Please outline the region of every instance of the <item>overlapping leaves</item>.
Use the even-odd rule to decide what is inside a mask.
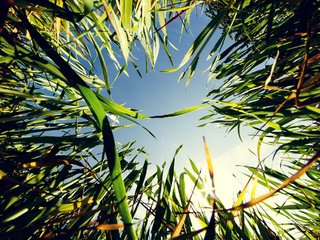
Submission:
[[[319,90],[319,32],[320,26],[318,22],[319,15],[318,6],[318,1],[234,1],[232,5],[223,1],[209,3],[207,13],[214,19],[227,10],[227,15],[221,22],[224,32],[229,32],[234,43],[227,47],[223,52],[215,54],[210,73],[217,83],[217,87],[211,90],[208,95],[212,108],[212,115],[207,115],[204,119],[212,119],[212,123],[218,123],[231,128],[239,128],[242,123],[256,129],[256,135],[259,136],[258,153],[260,159],[263,143],[272,143],[275,147],[275,160],[285,152],[285,158],[294,163],[289,165],[286,171],[298,170],[302,171],[304,166],[313,160],[314,167],[307,172],[309,177],[318,178],[313,169],[318,169],[319,141],[319,103],[320,99]],[[303,214],[295,217],[295,234],[308,232],[308,237],[318,237],[317,228],[311,223],[319,218],[314,216],[306,205]],[[285,216],[290,216],[289,209],[293,209],[295,205],[299,207],[299,201],[308,202],[308,195],[294,197],[296,191],[290,186],[284,193],[293,197],[294,204],[290,207],[283,206]],[[307,219],[310,215],[310,223],[303,225],[311,227],[307,230],[299,225],[297,219]],[[266,169],[258,167],[261,172],[261,181],[266,183],[270,180],[263,173]],[[303,178],[302,185],[308,186],[308,180]],[[311,193],[315,194],[319,190],[312,188]],[[280,175],[271,176],[277,179]],[[290,230],[286,234],[290,237]]]
[[[130,164],[123,159],[134,150],[128,150],[118,153],[108,119],[109,114],[126,118],[136,123],[135,119],[148,117],[112,101],[111,92],[110,68],[119,72],[118,76],[125,71],[127,62],[131,61],[131,49],[137,39],[143,42],[150,62],[154,65],[158,52],[160,33],[150,38],[155,29],[159,27],[158,16],[165,23],[166,12],[156,12],[162,3],[147,4],[139,0],[135,5],[130,1],[98,1],[34,1],[2,1],[5,7],[2,11],[0,45],[1,63],[1,84],[0,89],[1,99],[1,182],[1,237],[10,238],[95,238],[101,234],[119,238],[124,232],[131,240],[136,238],[127,197],[127,190],[133,187],[142,170],[145,176],[145,168],[136,170],[134,162]],[[179,115],[193,110],[186,109],[169,115]],[[135,13],[141,21],[131,20]],[[142,185],[141,182],[136,190],[138,194]],[[107,230],[106,234],[96,230]],[[100,79],[99,69],[104,77]],[[130,200],[131,204],[140,205]],[[124,174],[123,167],[128,172]]]
[[[110,71],[117,70],[116,78],[122,73],[126,73],[126,67],[132,60],[132,49],[138,41],[144,49],[150,64],[154,68],[161,43],[170,60],[166,25],[184,13],[190,14],[191,10],[201,1],[95,1],[8,1],[2,0],[0,35],[1,74],[0,93],[1,98],[0,133],[0,179],[2,183],[0,189],[0,232],[4,238],[109,238],[118,239],[125,233],[131,238],[151,236],[157,238],[171,236],[179,239],[200,238],[200,234],[209,228],[218,226],[215,232],[216,238],[252,239],[259,235],[271,240],[278,234],[292,238],[291,230],[277,224],[266,214],[252,210],[246,210],[241,204],[245,190],[241,194],[232,212],[226,210],[217,198],[214,210],[208,198],[209,212],[192,205],[191,196],[186,194],[185,176],[191,179],[196,187],[202,189],[204,184],[195,164],[191,162],[194,173],[188,170],[177,179],[173,161],[166,177],[164,170],[159,167],[154,175],[147,178],[147,160],[140,168],[135,161],[143,153],[142,149],[134,149],[131,144],[116,148],[107,116],[123,117],[132,121],[149,117],[112,101],[112,81]],[[287,169],[299,171],[304,168],[305,162],[318,155],[319,149],[319,16],[317,1],[238,1],[207,1],[212,19],[189,49],[179,66],[166,71],[177,71],[191,60],[189,67],[180,77],[187,76],[187,84],[196,70],[199,59],[219,26],[223,28],[222,34],[210,51],[209,56],[213,59],[209,74],[219,83],[208,95],[213,114],[204,118],[234,128],[244,123],[256,129],[259,136],[259,148],[266,141],[276,143],[277,150],[290,154]],[[278,206],[276,210],[292,219],[296,231],[310,238],[318,237],[317,195],[318,163],[314,160],[315,167],[308,170],[306,177],[284,189],[289,204]],[[260,183],[277,188],[289,175],[262,166],[253,170]],[[142,205],[146,211],[146,217],[135,226],[139,233],[134,230],[132,219]],[[156,117],[170,117],[180,115],[201,108],[200,106]],[[230,34],[235,39],[234,43],[221,53],[222,46]],[[204,228],[196,230],[192,227],[194,218]],[[274,224],[277,234],[264,222],[267,218]],[[293,217],[292,209],[301,209],[302,213]],[[128,197],[127,189],[135,190],[133,197]],[[224,118],[217,118],[217,113]]]

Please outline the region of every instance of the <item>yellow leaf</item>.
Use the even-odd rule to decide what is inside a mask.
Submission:
[[[254,175],[254,181],[252,190],[251,195],[251,200],[253,200],[255,198],[256,190],[258,182],[258,180],[257,175]]]
[[[279,54],[279,51],[277,51],[276,58],[275,56],[274,63],[272,65],[270,73],[266,81],[265,82],[265,88],[266,88],[272,79],[272,77],[276,64]]]
[[[0,180],[2,180],[7,174],[1,170],[0,171]]]
[[[187,206],[184,210],[184,212],[179,222],[175,228],[172,234],[172,238],[177,237],[179,236],[185,221],[187,216],[188,207]]]
[[[240,206],[242,203],[248,188],[249,184],[250,181],[248,181],[246,185],[239,195],[238,199],[237,200],[234,205],[234,207]],[[236,211],[231,212],[233,213],[234,216],[236,213]]]
[[[294,174],[290,177],[285,180],[275,189],[265,194],[251,200],[238,206],[234,206],[233,208],[228,209],[228,211],[240,210],[251,207],[258,204],[271,197],[275,194],[283,189],[296,180],[304,174],[305,174],[307,170],[311,168],[319,159],[320,161],[320,152],[317,152],[314,156]]]
[[[59,211],[62,212],[66,212],[75,210],[80,208],[85,207],[85,206],[93,203],[94,199],[93,197],[88,197],[90,198],[84,199],[84,200],[71,203],[60,204],[62,205],[59,207]]]
[[[208,226],[207,223],[206,223],[198,217],[195,218],[197,219],[199,223],[202,228],[206,228]]]
[[[57,41],[59,40],[61,29],[61,19],[57,17],[56,20],[56,37]],[[57,6],[62,7],[63,7],[63,0],[56,0],[56,2]]]
[[[98,230],[107,231],[118,230],[124,228],[124,224],[122,223],[120,224],[103,224],[96,226],[97,231]]]
[[[28,162],[30,163],[26,163],[22,164],[22,168],[37,168],[41,167],[39,163],[35,162]]]
[[[211,178],[213,187],[214,187],[214,174],[213,165],[212,163],[210,154],[208,146],[206,141],[204,137],[203,138],[203,139],[205,147],[205,151],[207,162],[210,178]]]

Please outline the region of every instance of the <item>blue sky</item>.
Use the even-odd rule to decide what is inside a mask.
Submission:
[[[255,157],[249,152],[248,147],[255,151],[255,145],[245,136],[247,132],[243,133],[244,143],[240,141],[236,132],[226,133],[226,129],[213,125],[200,128],[196,127],[202,123],[199,119],[208,113],[209,108],[178,117],[165,119],[148,119],[140,122],[156,135],[156,140],[139,126],[118,130],[114,133],[116,141],[123,143],[131,141],[137,141],[135,147],[144,147],[149,154],[149,162],[154,164],[161,165],[165,162],[169,165],[176,149],[181,145],[184,145],[177,158],[177,169],[182,171],[184,167],[190,168],[189,157],[201,167],[205,167],[204,145],[202,139],[203,135],[207,140],[216,170],[216,178],[218,193],[224,195],[223,190],[227,188],[229,193],[236,193],[239,180],[233,177],[236,164],[250,164],[250,159]],[[184,80],[178,81],[180,72],[174,73],[164,73],[160,71],[172,67],[166,55],[160,51],[156,68],[147,74],[143,74],[142,80],[132,67],[128,69],[129,77],[123,75],[114,83],[112,92],[113,100],[128,107],[140,110],[144,114],[152,116],[169,113],[195,105],[199,105],[216,82],[212,80],[208,83],[208,73],[203,73],[210,63],[206,58],[206,51],[200,60],[197,71],[187,88]],[[177,66],[201,29],[208,23],[209,18],[199,12],[192,15],[190,28],[192,33],[184,34],[180,39],[180,22],[174,22],[169,25],[169,35],[179,51],[172,50],[174,64]],[[143,66],[145,58],[138,53],[136,62],[139,66]],[[231,202],[230,195],[225,197]],[[125,122],[120,119],[120,124]]]

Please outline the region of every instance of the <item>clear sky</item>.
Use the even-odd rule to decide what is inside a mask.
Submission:
[[[256,146],[250,139],[244,136],[248,133],[243,133],[244,143],[240,141],[236,132],[226,133],[226,129],[213,125],[200,128],[196,126],[203,124],[199,119],[207,114],[210,109],[205,109],[178,117],[165,119],[148,119],[140,122],[156,135],[156,140],[139,126],[118,130],[114,133],[116,141],[123,143],[137,140],[136,147],[144,146],[149,155],[149,162],[161,165],[165,162],[169,165],[176,149],[183,143],[183,149],[179,154],[176,162],[178,171],[183,171],[184,166],[190,169],[189,157],[206,173],[204,146],[202,138],[204,136],[208,143],[214,164],[217,195],[229,206],[232,202],[232,195],[240,190],[239,181],[245,183],[238,178],[242,173],[237,173],[237,179],[233,175],[234,173],[244,171],[244,168],[235,168],[236,165],[257,164],[251,160],[256,158],[249,152],[248,147],[255,152]],[[166,55],[161,52],[155,69],[148,74],[144,74],[142,80],[132,68],[128,68],[129,77],[121,76],[115,83],[112,90],[113,100],[128,107],[140,110],[144,114],[151,116],[169,113],[188,107],[200,104],[215,83],[213,79],[208,83],[208,73],[204,71],[210,63],[206,59],[206,52],[200,60],[197,71],[187,88],[184,80],[178,82],[179,73],[162,73],[161,70],[172,67]],[[169,25],[169,35],[179,51],[172,50],[174,64],[177,66],[201,29],[208,23],[209,18],[199,12],[192,15],[190,32],[180,37],[180,23],[178,19]],[[144,63],[144,57],[138,54],[137,64],[142,67]],[[125,122],[120,119],[120,124]]]

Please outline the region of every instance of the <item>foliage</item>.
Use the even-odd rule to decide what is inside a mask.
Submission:
[[[282,205],[273,206],[267,205],[271,210],[288,217],[287,223],[282,224],[276,223],[277,234],[287,238],[305,237],[313,239],[319,238],[319,208],[314,203],[318,202],[319,187],[317,183],[319,164],[319,102],[320,98],[319,91],[319,1],[266,1],[240,0],[238,1],[207,1],[206,14],[212,19],[192,44],[177,68],[173,68],[165,71],[175,71],[183,67],[190,61],[186,69],[181,75],[180,79],[186,77],[187,85],[196,70],[201,55],[209,48],[209,52],[207,58],[212,60],[209,70],[209,78],[215,80],[216,86],[208,94],[206,103],[211,104],[212,108],[211,113],[201,118],[208,124],[217,124],[238,130],[239,134],[241,125],[245,125],[255,129],[258,140],[257,157],[260,163],[256,168],[248,167],[252,172],[249,183],[254,175],[259,176],[259,183],[270,189],[269,193],[232,208],[242,211],[264,201],[279,192],[287,201]],[[264,143],[275,147],[273,161],[278,161],[280,171],[268,168],[261,152]],[[210,49],[210,45],[216,32],[220,27],[223,31]],[[273,217],[267,214],[262,216],[261,220],[268,220],[274,223]],[[226,41],[230,41],[228,46],[224,46]],[[292,183],[299,178],[299,182]],[[297,209],[301,211],[295,215]],[[245,193],[246,187],[241,193]]]
[[[133,227],[132,217],[127,198],[127,190],[132,188],[142,169],[137,169],[136,164],[126,162],[125,158],[133,149],[122,150],[116,148],[108,116],[124,117],[135,123],[137,119],[147,117],[112,101],[111,88],[112,81],[109,75],[109,67],[118,71],[118,75],[125,73],[128,62],[133,62],[130,53],[133,46],[138,40],[143,47],[153,67],[159,50],[159,42],[165,42],[167,37],[164,27],[161,32],[153,34],[157,28],[167,21],[166,13],[159,10],[163,2],[152,2],[138,1],[133,5],[132,1],[61,1],[9,1],[3,0],[1,10],[1,88],[1,182],[1,233],[3,238],[95,238],[101,234],[96,230],[115,229],[108,235],[115,237],[120,236],[119,230],[124,229],[123,233],[131,239],[136,239],[136,232]],[[183,110],[179,115],[192,110]],[[130,200],[131,206],[138,203]],[[120,219],[123,223],[117,225]]]
[[[319,187],[316,179],[319,179],[319,164],[317,160],[319,156],[319,103],[320,99],[319,90],[319,29],[319,1],[234,1],[232,5],[219,1],[219,5],[212,1],[206,13],[216,19],[220,12],[227,11],[227,16],[222,24],[235,40],[233,44],[215,56],[214,62],[218,60],[218,64],[210,69],[210,73],[221,83],[208,94],[213,108],[212,113],[205,118],[212,119],[212,123],[217,123],[234,128],[240,127],[240,123],[253,127],[259,136],[258,155],[263,143],[268,143],[275,146],[275,160],[283,162],[283,172],[270,169],[263,165],[253,171],[258,171],[261,183],[271,188],[278,188],[281,182],[291,177],[288,172],[304,172],[303,168],[309,168],[307,175],[298,182],[290,185],[284,189],[283,194],[288,199],[286,204],[277,207],[275,211],[292,219],[295,227],[291,230],[312,239],[319,237],[319,208],[315,205],[318,201]],[[217,118],[216,113],[223,117]],[[298,208],[300,214],[295,214]]]
[[[317,1],[185,1],[86,1],[65,0],[49,1],[1,0],[0,39],[0,94],[1,98],[0,131],[0,239],[59,239],[164,239],[170,237],[177,239],[256,239],[294,238],[298,234],[315,240],[319,232],[319,163],[319,104],[319,11]],[[111,132],[128,126],[117,125],[116,119],[121,117],[141,126],[138,120],[150,117],[112,101],[112,83],[122,74],[126,74],[127,64],[133,64],[139,75],[141,67],[134,62],[132,52],[136,46],[142,46],[148,60],[144,68],[155,67],[157,56],[161,49],[171,58],[166,25],[186,13],[181,27],[188,21],[192,10],[202,2],[208,7],[207,14],[213,18],[196,39],[178,67],[166,71],[180,70],[191,59],[189,67],[181,76],[190,81],[196,69],[200,56],[218,28],[222,26],[223,32],[209,54],[213,59],[209,74],[219,83],[208,95],[208,104],[212,106],[212,113],[204,118],[211,123],[218,123],[234,128],[244,123],[256,129],[260,139],[259,148],[267,139],[276,145],[276,156],[283,152],[287,158],[285,173],[268,168],[263,163],[257,168],[248,167],[259,179],[260,184],[275,189],[270,196],[281,190],[289,200],[274,210],[292,219],[293,229],[278,223],[262,208],[252,206],[266,199],[252,198],[250,202],[243,203],[246,188],[241,192],[233,208],[227,210],[215,195],[213,170],[210,171],[212,190],[208,193],[203,191],[208,184],[194,163],[190,160],[191,168],[178,176],[174,164],[178,149],[167,172],[159,165],[154,173],[148,173],[147,153],[130,143],[116,145]],[[169,114],[153,117],[162,118],[184,114],[205,106],[196,106]],[[193,198],[202,193],[206,207],[199,208]],[[224,43],[230,34],[235,40],[234,44],[221,52]],[[208,169],[212,169],[209,151],[206,146]],[[190,181],[194,187],[191,193],[185,186]],[[299,182],[291,183],[307,171]],[[296,175],[289,175],[292,170],[298,171]],[[195,228],[197,222],[202,228]]]

